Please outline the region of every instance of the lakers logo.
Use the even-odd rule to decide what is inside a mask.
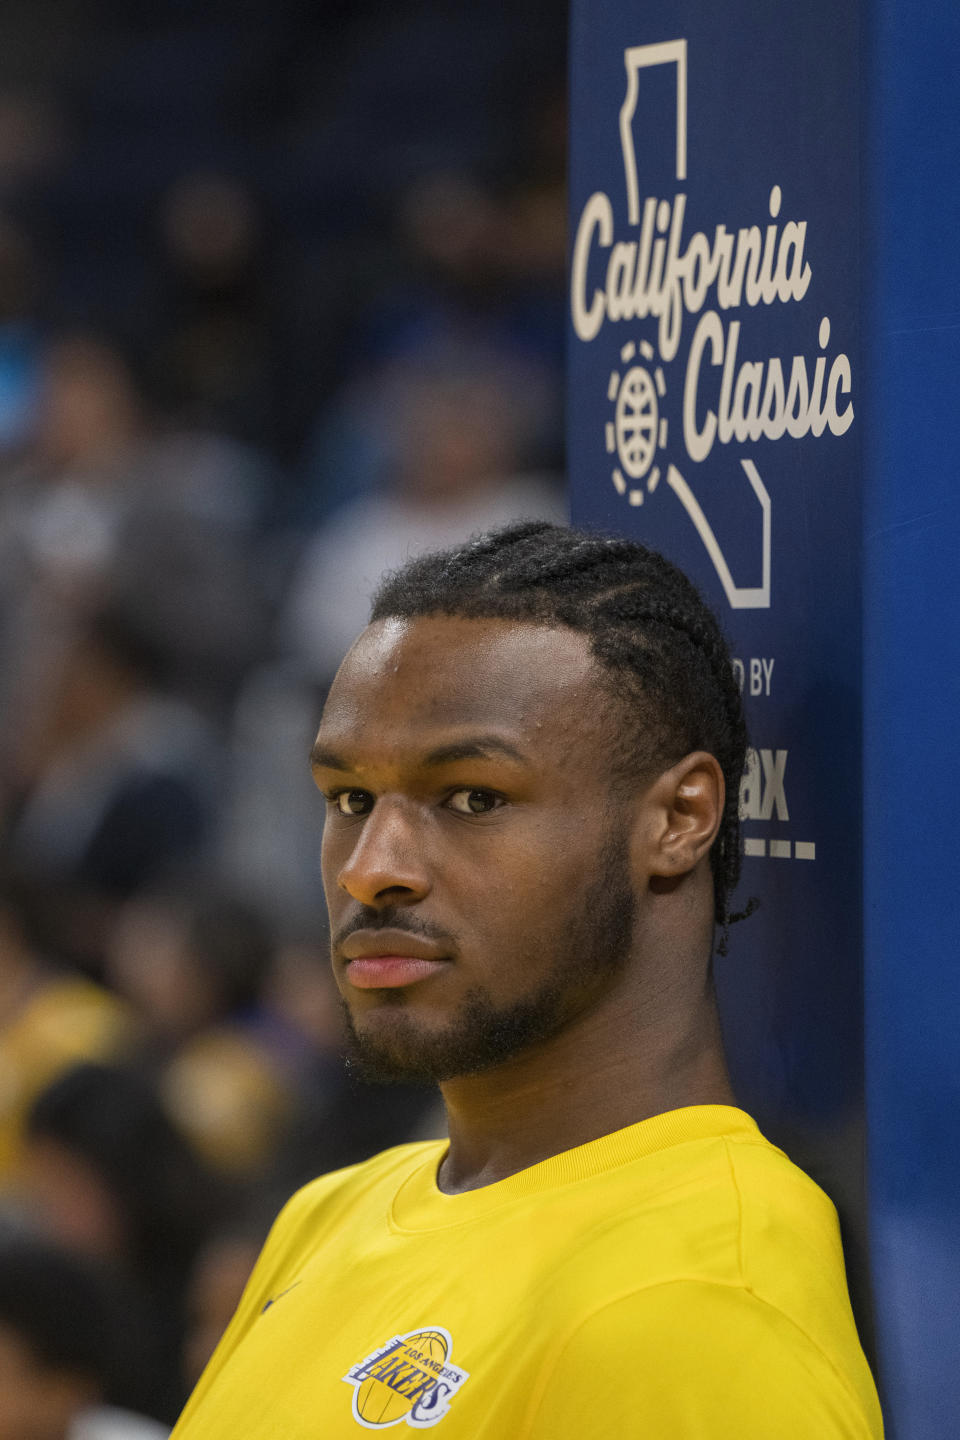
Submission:
[[[413,1428],[428,1428],[442,1419],[458,1389],[469,1377],[468,1372],[450,1362],[452,1340],[448,1330],[436,1327],[408,1332],[394,1337],[351,1369],[342,1379],[354,1387],[352,1406],[354,1418],[363,1428],[384,1429],[404,1421]]]

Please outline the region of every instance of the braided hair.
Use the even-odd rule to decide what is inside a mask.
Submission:
[[[717,757],[727,785],[724,816],[710,855],[715,895],[715,921],[721,929],[721,954],[725,949],[727,926],[756,907],[752,900],[741,914],[730,913],[729,898],[740,876],[739,791],[746,758],[747,736],[740,695],[726,641],[715,618],[692,583],[664,557],[636,542],[529,520],[493,530],[455,548],[418,557],[385,579],[374,598],[371,622],[388,617],[411,618],[437,614],[469,618],[500,618],[529,623],[566,626],[588,637],[592,653],[631,720],[621,733],[619,759],[634,773],[652,773],[701,748]]]

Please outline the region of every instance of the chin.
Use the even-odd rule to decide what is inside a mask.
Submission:
[[[433,1084],[489,1071],[554,1034],[563,1024],[562,994],[550,989],[499,1008],[485,991],[478,989],[470,993],[442,1030],[425,1026],[395,1004],[368,1008],[355,1017],[345,1005],[349,1063],[357,1073],[380,1082]]]
[[[355,1017],[347,1012],[348,1065],[360,1078],[373,1083],[434,1085],[458,1072],[461,1068],[451,1050],[451,1037],[447,1034],[432,1034],[414,1022],[408,1014],[399,1013],[396,1006],[369,1009],[361,1016]]]

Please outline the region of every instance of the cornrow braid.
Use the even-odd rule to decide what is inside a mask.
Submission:
[[[740,877],[741,863],[739,832],[740,776],[744,767],[741,759],[736,785],[731,784],[727,761],[735,765],[738,756],[745,756],[748,740],[739,687],[734,674],[728,647],[713,616],[706,610],[699,615],[654,598],[647,600],[637,594],[620,592],[600,600],[597,606],[597,618],[606,619],[612,627],[626,623],[637,629],[647,626],[666,626],[683,635],[708,663],[714,685],[726,712],[726,725],[715,730],[713,745],[702,739],[695,747],[710,749],[720,760],[726,780],[724,817],[711,857],[717,895],[727,897],[735,889]],[[750,899],[743,913],[731,914],[726,907],[717,907],[717,921],[724,930],[733,921],[743,918],[756,908],[756,901]],[[725,935],[720,942],[725,948]]]
[[[491,531],[453,549],[419,557],[385,579],[374,599],[371,620],[436,614],[564,625],[585,635],[617,701],[627,707],[632,723],[624,729],[618,761],[633,772],[665,768],[696,748],[714,754],[724,774],[726,793],[723,820],[710,856],[722,954],[728,926],[755,908],[752,900],[740,914],[732,913],[728,902],[740,876],[739,795],[747,748],[747,731],[728,647],[717,621],[692,583],[664,557],[634,541],[530,520]]]

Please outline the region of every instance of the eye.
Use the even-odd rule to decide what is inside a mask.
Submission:
[[[502,802],[501,797],[492,791],[481,789],[469,789],[465,788],[453,792],[449,797],[447,803],[452,810],[459,814],[468,815],[480,815],[489,813],[500,806]]]
[[[368,792],[358,789],[341,791],[329,798],[334,806],[342,815],[355,817],[368,814],[373,808],[373,796]]]

